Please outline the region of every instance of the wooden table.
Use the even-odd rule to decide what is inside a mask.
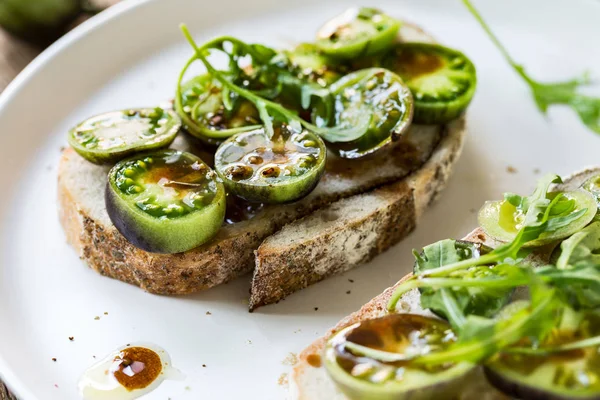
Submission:
[[[4,90],[9,83],[16,77],[21,70],[44,49],[38,46],[32,45],[9,34],[0,28],[0,92]],[[10,393],[4,384],[0,380],[0,400],[17,400],[15,396]],[[93,0],[92,3],[98,7],[107,7],[121,0]],[[86,20],[89,17],[83,16],[75,22],[74,26]],[[22,0],[25,1],[37,1],[35,0]]]

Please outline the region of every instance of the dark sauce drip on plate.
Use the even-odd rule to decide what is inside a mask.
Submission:
[[[113,371],[114,378],[125,388],[129,391],[138,389],[142,389],[148,386],[158,378],[162,370],[162,363],[159,355],[154,351],[144,347],[130,347],[121,351],[114,360],[118,364],[117,369]]]

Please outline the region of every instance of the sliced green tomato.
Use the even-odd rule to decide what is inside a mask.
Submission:
[[[184,128],[192,135],[209,144],[217,145],[226,139],[238,133],[253,130],[260,126],[260,118],[256,109],[252,103],[229,92],[232,109],[228,111],[223,101],[223,90],[221,85],[217,80],[212,78],[208,73],[196,77],[181,85],[178,89],[175,100],[175,108],[184,123]]]
[[[225,189],[214,173],[201,159],[190,153],[171,150],[163,150],[133,157],[117,163],[109,173],[105,196],[107,211],[114,225],[124,237],[137,247],[150,252],[163,253],[176,253],[186,251],[205,243],[215,235],[224,221],[226,202]]]
[[[327,87],[341,77],[346,67],[319,52],[315,45],[304,43],[289,51],[282,53],[285,61],[281,64],[283,71],[279,73],[278,80],[281,85],[281,91],[277,100],[288,107],[302,111],[317,107],[330,107],[331,97]],[[308,115],[300,115],[310,120],[311,116],[309,111]]]
[[[297,129],[285,124],[276,124],[274,128],[275,134],[273,138],[269,139],[263,129],[239,134],[223,143],[217,150],[215,157],[215,168],[229,192],[249,201],[265,203],[282,203],[294,201],[307,195],[317,184],[325,169],[326,150],[323,141],[315,134],[305,130]]]
[[[90,118],[80,123],[70,130],[68,136],[68,142],[81,156],[96,164],[107,164],[116,162],[134,153],[168,147],[177,135],[181,127],[181,121],[174,111],[157,108],[134,109],[105,113]]]
[[[399,76],[387,70],[379,68],[370,68],[350,73],[331,85],[330,90],[334,98],[334,106],[335,114],[331,125],[343,129],[349,129],[363,126],[364,132],[360,138],[352,141],[332,143],[328,147],[343,158],[359,158],[370,154],[390,145],[398,140],[408,128],[412,120],[413,108],[413,103],[410,91]],[[317,115],[314,122],[321,127],[326,126],[327,116]]]
[[[462,53],[456,50],[434,44],[418,43],[398,43],[382,58],[382,66],[391,70],[401,76],[411,90],[414,100],[414,122],[426,124],[441,124],[457,118],[467,107],[471,101],[476,89],[476,70],[471,61]]]
[[[477,259],[482,255],[490,252],[493,249],[481,243],[477,243],[463,240],[444,240],[427,246],[419,253],[419,257],[427,263],[430,252],[435,253],[435,247],[440,245],[438,243],[449,241],[453,242],[454,247],[458,252],[460,258],[456,261],[461,261],[469,259]],[[427,268],[423,268],[418,258],[413,265],[413,273],[418,274],[428,269]],[[441,263],[436,267],[440,267],[446,265],[445,263]]]
[[[285,71],[278,74],[278,81],[281,85],[281,91],[275,100],[286,108],[294,110],[298,113],[301,118],[310,121],[312,117],[315,113],[314,109],[325,110],[322,115],[332,115],[332,99],[328,89],[315,82],[310,81],[296,75],[291,72]]]
[[[400,26],[400,22],[376,9],[363,7],[349,9],[342,14],[330,20],[318,30],[316,45],[322,52],[333,57],[348,59],[368,56],[382,52],[389,48],[395,40]]]
[[[330,376],[340,389],[348,398],[357,400],[448,399],[455,399],[476,365],[469,363],[449,363],[437,366],[419,366],[409,361],[383,361],[358,350],[347,347],[351,343],[388,354],[408,357],[427,354],[433,350],[443,350],[456,341],[456,337],[446,322],[438,319],[412,314],[394,314],[383,317],[364,321],[345,328],[328,340],[325,351],[325,366]]]
[[[333,59],[320,52],[316,45],[308,43],[302,43],[292,50],[284,52],[289,62],[289,68],[297,77],[316,83],[322,87],[327,87],[341,77],[341,71],[348,68]]]
[[[284,51],[283,54],[285,57],[287,69],[298,76],[320,84],[321,86],[325,87],[332,83],[340,77],[339,70],[342,66],[338,61],[322,53],[314,44],[308,43],[301,43],[291,50]]]
[[[486,202],[479,212],[478,217],[479,224],[485,231],[489,235],[498,240],[505,242],[509,242],[513,240],[521,227],[525,216],[514,206],[504,199],[503,201],[490,201]],[[526,243],[524,247],[534,247],[541,246],[568,237],[584,228],[594,217],[596,213],[597,207],[595,199],[588,192],[581,190],[561,192],[568,200],[574,200],[574,207],[571,213],[574,213],[584,209],[586,210],[583,215],[568,225],[551,232],[542,233],[539,239]],[[560,192],[553,192],[549,195],[555,196]]]
[[[600,173],[588,179],[582,184],[581,188],[591,193],[595,198],[599,208],[600,208]],[[600,215],[598,212],[595,217],[596,221],[600,219]]]
[[[501,391],[514,398],[527,399],[564,400],[571,399],[600,399],[600,346],[592,346],[554,353],[547,355],[533,355],[502,353],[494,361],[486,366],[485,371],[488,380]],[[569,321],[563,321],[550,335],[549,339],[539,347],[549,346],[554,347],[585,339],[600,334],[600,318],[597,312],[588,313],[584,315],[567,310]]]

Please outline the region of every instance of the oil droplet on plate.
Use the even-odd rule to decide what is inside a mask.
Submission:
[[[81,377],[78,384],[80,394],[84,400],[128,400],[135,399],[150,392],[155,389],[166,379],[181,380],[185,377],[180,371],[172,367],[171,360],[167,352],[157,345],[146,343],[137,343],[121,347],[112,352],[107,356],[90,367]]]

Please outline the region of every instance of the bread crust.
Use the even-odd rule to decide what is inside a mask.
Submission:
[[[285,237],[290,229],[305,230],[302,224],[310,225],[320,216],[310,215],[294,222],[265,240],[256,251],[256,264],[253,275],[249,308],[252,311],[261,306],[275,303],[293,293],[328,277],[348,270],[366,262],[399,242],[414,230],[418,220],[428,207],[436,200],[448,181],[455,163],[461,154],[466,133],[465,119],[463,117],[448,125],[441,141],[429,160],[418,170],[397,183],[388,185],[374,191],[375,202],[379,196],[388,198],[379,209],[366,217],[335,229],[328,229],[325,224],[318,236],[284,246],[276,244],[280,237]],[[341,208],[346,200],[341,200],[339,205],[334,203],[323,210],[326,214],[329,209]],[[348,239],[354,244],[357,234],[358,238],[350,253],[347,247]]]
[[[132,245],[112,226],[106,226],[90,216],[74,198],[69,183],[62,178],[66,175],[59,170],[58,191],[59,217],[68,241],[76,250],[81,258],[93,269],[103,275],[136,285],[149,292],[160,294],[181,294],[190,293],[215,286],[247,271],[247,265],[253,262],[252,248],[257,248],[269,227],[265,226],[263,230],[248,230],[245,235],[227,237],[227,232],[222,232],[217,245],[201,247],[188,252],[176,254],[155,254],[141,250]],[[69,157],[80,157],[71,149],[66,149],[63,154],[60,169],[69,165]],[[246,259],[239,257],[246,255]]]
[[[385,186],[362,196],[374,202],[380,201],[384,203],[374,211],[357,219],[345,221],[341,227],[337,222],[333,228],[327,219],[342,217],[335,214],[343,211],[346,204],[350,205],[358,200],[357,196],[339,201],[308,216],[308,221],[319,221],[323,226],[319,234],[301,242],[296,242],[282,249],[272,247],[268,237],[256,252],[256,266],[253,275],[249,308],[251,312],[261,306],[277,302],[290,294],[329,277],[346,271],[359,264],[365,263],[401,240],[414,229],[416,222],[414,214],[415,206],[411,188],[403,181]],[[287,235],[286,227],[274,236]],[[303,224],[306,220],[302,219],[289,225]]]
[[[304,199],[292,204],[267,207],[253,219],[222,227],[214,239],[204,245],[186,252],[177,254],[160,254],[148,253],[133,246],[123,237],[110,222],[103,206],[101,210],[92,210],[88,203],[103,198],[102,193],[95,193],[95,198],[80,201],[74,192],[89,182],[72,183],[73,170],[90,169],[96,181],[90,186],[104,185],[105,173],[102,168],[86,162],[70,148],[64,150],[59,166],[58,185],[59,215],[69,243],[73,246],[81,258],[93,269],[104,275],[136,285],[151,293],[172,295],[194,293],[226,282],[252,270],[254,266],[254,252],[266,237],[278,230],[285,224],[339,199],[367,191],[378,185],[395,181],[423,165],[440,148],[438,138],[440,128],[415,127],[415,142],[419,143],[421,133],[430,136],[423,149],[407,141],[397,149],[377,160],[388,165],[381,177],[372,165],[363,175],[359,173],[364,163],[356,163],[350,168],[345,167],[332,157],[328,164],[328,170],[315,190]]]

